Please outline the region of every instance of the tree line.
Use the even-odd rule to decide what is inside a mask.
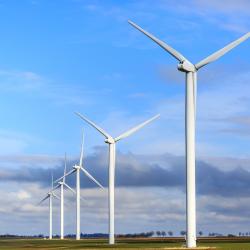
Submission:
[[[158,231],[153,231],[137,233],[117,234],[116,237],[125,238],[140,238],[161,237],[167,237],[180,236],[185,237],[186,235],[186,231],[182,230],[176,234],[172,231],[171,230],[167,231],[163,230],[156,230]],[[0,235],[0,238],[47,238],[48,236],[43,234],[33,235],[26,235],[6,234],[2,234],[4,235]],[[232,234],[227,234],[225,235],[220,233],[210,232],[206,235],[209,237],[219,237],[223,236],[230,237],[238,237],[236,236],[243,237],[250,237],[250,232],[239,232],[238,235]],[[87,234],[85,233],[81,233],[81,238],[108,238],[108,234],[98,233]],[[65,235],[65,238],[74,238],[77,236],[74,234],[69,234]],[[202,231],[199,231],[198,234],[200,237],[204,235]],[[60,235],[53,235],[53,238],[60,238]]]

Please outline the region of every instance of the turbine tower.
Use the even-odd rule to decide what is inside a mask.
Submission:
[[[65,153],[64,170],[64,176],[61,181],[58,182],[58,185],[53,188],[53,190],[59,189],[60,187],[60,214],[61,226],[60,231],[61,229],[61,234],[60,238],[63,239],[64,239],[64,187],[71,191],[72,193],[76,194],[75,190],[74,190],[65,182],[66,166],[66,153]]]
[[[53,191],[53,173],[52,176],[52,180],[51,189],[47,194],[38,204],[39,205],[43,202],[49,198],[49,239],[52,239],[52,215],[53,203],[52,205],[53,197],[54,197],[58,199],[60,199]]]
[[[82,136],[82,142],[81,149],[80,160],[79,165],[74,165],[72,170],[65,174],[64,175],[64,176],[56,180],[56,182],[57,182],[74,173],[76,173],[76,240],[80,240],[80,199],[81,201],[80,192],[80,171],[81,171],[90,179],[99,186],[99,187],[104,188],[87,170],[83,167],[83,151],[84,133]]]
[[[115,243],[114,230],[114,207],[115,177],[115,170],[116,146],[116,142],[129,136],[146,125],[159,117],[161,115],[157,115],[135,127],[115,138],[114,138],[106,132],[101,128],[91,121],[77,112],[76,113],[77,115],[101,133],[106,139],[105,138],[105,143],[109,144],[109,244],[113,244]]]
[[[185,73],[186,77],[186,96],[185,111],[186,115],[185,119],[186,147],[186,213],[186,227],[187,235],[186,239],[188,248],[196,247],[196,198],[195,175],[195,130],[196,108],[197,82],[197,71],[204,66],[218,59],[238,45],[250,37],[250,32],[241,37],[228,45],[202,60],[198,64],[193,64],[188,60],[180,53],[174,49],[164,42],[160,40],[148,32],[144,30],[136,24],[130,21],[128,21],[131,25],[144,34],[156,43],[161,47],[167,52],[179,61],[178,70]]]

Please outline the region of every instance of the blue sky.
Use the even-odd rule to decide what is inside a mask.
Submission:
[[[118,124],[122,124],[125,118],[131,127],[141,116],[141,120],[157,112],[163,111],[169,100],[184,94],[183,75],[176,70],[176,61],[142,35],[128,25],[127,19],[132,19],[179,50],[192,61],[196,62],[243,34],[247,29],[247,24],[239,25],[240,20],[227,17],[231,22],[226,23],[221,17],[229,13],[218,13],[219,17],[207,13],[211,4],[192,2],[190,6],[180,3],[176,5],[170,1],[160,1],[152,6],[151,2],[117,2],[107,1],[103,3],[92,1],[64,1],[59,4],[55,1],[38,1],[8,2],[3,1],[1,5],[2,54],[0,63],[1,69],[2,90],[5,95],[1,98],[2,106],[6,107],[1,115],[6,118],[2,124],[2,130],[30,137],[35,140],[24,147],[26,153],[62,154],[65,150],[74,153],[81,123],[71,112],[78,110],[100,123],[104,123],[109,131],[119,132],[127,127],[115,130],[111,123],[114,119]],[[233,68],[241,75],[249,65],[246,54],[250,48],[246,42],[219,61],[199,72],[199,91],[205,94],[209,91],[216,91],[216,87],[221,88],[221,82],[231,81],[235,74],[227,75]],[[171,116],[167,112],[162,119],[169,122],[163,134],[172,134],[174,129],[178,134],[183,134],[183,121],[180,122],[178,131],[175,124],[172,126]],[[235,150],[235,143],[228,148],[229,153]],[[229,82],[226,86],[237,87],[237,83]],[[204,83],[207,73],[212,79]],[[198,103],[198,116],[203,111]],[[217,140],[220,144],[222,139],[217,136]],[[246,142],[240,138],[241,144]],[[177,110],[176,115],[182,115]],[[219,73],[218,77],[212,76]],[[180,99],[181,105],[184,99]],[[216,97],[221,100],[221,96]]]
[[[247,0],[227,1],[227,5],[214,0],[166,1],[87,1],[75,0],[53,1],[42,0],[6,1],[1,0],[0,5],[1,54],[0,59],[1,120],[0,133],[0,178],[3,182],[1,186],[3,191],[12,188],[13,200],[4,201],[13,204],[20,183],[22,184],[20,205],[26,208],[21,212],[15,210],[13,205],[13,212],[16,216],[12,225],[23,222],[30,211],[34,212],[33,221],[46,218],[46,205],[41,211],[34,206],[41,192],[46,192],[48,181],[31,180],[27,177],[16,177],[13,169],[17,169],[21,174],[23,168],[29,177],[32,170],[59,171],[64,152],[68,153],[69,158],[72,162],[76,160],[79,153],[81,131],[85,131],[85,150],[88,163],[93,156],[102,157],[101,153],[105,148],[102,137],[73,114],[76,110],[95,121],[112,134],[116,135],[160,112],[162,117],[132,137],[119,143],[118,147],[122,159],[121,164],[128,164],[133,170],[143,169],[143,164],[157,164],[163,169],[171,168],[178,158],[184,156],[184,75],[176,70],[177,62],[160,48],[128,24],[126,20],[130,19],[183,53],[194,64],[250,30],[249,14],[250,6]],[[197,159],[216,169],[218,175],[227,176],[235,172],[240,175],[243,171],[249,171],[250,155],[249,149],[250,133],[249,91],[250,71],[250,41],[248,40],[216,62],[200,70],[198,77],[197,128]],[[173,196],[171,187],[158,187],[157,175],[148,199],[157,200],[162,195],[173,202],[173,207],[162,207],[157,213],[167,217],[153,219],[149,211],[141,207],[138,212],[142,217],[140,226],[133,225],[131,215],[135,216],[132,202],[138,202],[133,196],[131,184],[126,182],[117,192],[123,193],[131,207],[117,209],[120,231],[124,232],[135,229],[139,231],[170,227],[176,227],[176,231],[184,228],[184,195],[182,185],[176,184]],[[227,199],[219,209],[205,204],[215,198],[210,192],[200,193],[201,218],[210,211],[212,217],[200,221],[203,230],[224,230],[226,224],[231,233],[245,227],[237,205],[226,215],[218,211],[226,211]],[[90,205],[89,213],[102,227],[88,221],[90,230],[106,232],[106,220],[98,221],[101,211],[91,214],[92,209]],[[85,193],[96,202],[105,201],[105,194],[97,195],[98,190],[88,188]],[[106,160],[101,157],[100,166],[96,163],[93,174],[105,180],[99,168],[106,167]],[[23,229],[8,229],[9,233],[29,233],[30,219]],[[177,204],[181,207],[175,218],[170,211]],[[214,228],[206,224],[212,219],[217,223],[223,223]],[[35,229],[31,232],[46,231],[46,220],[41,228]],[[143,186],[136,188],[139,197],[144,193]],[[243,196],[240,204],[247,204],[247,197]],[[4,204],[0,211],[8,217]],[[225,194],[222,189],[218,199],[222,200]],[[106,208],[102,208],[103,218],[106,218]],[[123,173],[119,173],[120,179],[125,178]],[[95,146],[104,146],[101,151]],[[119,213],[123,209],[129,214]],[[171,224],[168,219],[176,218]],[[163,155],[171,155],[170,160]],[[131,223],[126,224],[130,217]],[[166,225],[160,222],[166,220]],[[151,219],[144,221],[146,217]]]

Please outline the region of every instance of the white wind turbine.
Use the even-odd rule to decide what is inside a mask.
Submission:
[[[81,149],[80,160],[79,165],[74,165],[72,170],[67,173],[62,177],[55,181],[57,182],[70,175],[76,172],[76,240],[80,240],[80,199],[81,201],[80,192],[80,171],[84,171],[82,172],[90,179],[98,185],[99,187],[104,188],[83,166],[83,151],[84,133],[82,136],[82,142]]]
[[[186,106],[185,104],[186,114],[185,122],[186,128],[186,189],[187,194],[186,203],[186,213],[187,219],[186,223],[187,239],[187,247],[196,247],[196,202],[195,179],[195,130],[196,108],[197,82],[197,71],[204,66],[218,59],[238,45],[250,37],[250,32],[241,37],[228,45],[202,60],[198,64],[193,64],[189,61],[180,53],[174,49],[164,42],[160,40],[140,27],[134,23],[130,21],[128,21],[131,25],[140,31],[155,42],[167,52],[179,61],[178,70],[184,72],[186,75]]]
[[[74,190],[65,182],[66,168],[66,153],[65,155],[64,173],[64,175],[61,181],[58,182],[58,185],[53,188],[52,191],[60,188],[60,211],[61,229],[61,234],[60,238],[63,239],[64,239],[64,187],[71,191],[72,193],[76,194],[75,190]]]
[[[38,203],[39,205],[43,202],[49,198],[49,239],[52,239],[52,215],[53,203],[52,205],[53,197],[54,197],[58,199],[60,199],[53,191],[53,173],[52,176],[52,184],[51,189],[43,199]]]
[[[129,136],[146,125],[159,117],[161,115],[157,115],[148,120],[118,136],[118,137],[114,138],[106,132],[101,128],[91,121],[77,112],[76,113],[77,115],[101,133],[106,139],[105,138],[105,143],[109,144],[109,244],[113,244],[115,243],[114,230],[114,208],[115,176],[115,165],[116,151],[115,146],[116,148],[116,142]]]

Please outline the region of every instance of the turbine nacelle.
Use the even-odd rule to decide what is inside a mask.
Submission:
[[[76,169],[81,169],[81,166],[77,165],[75,165],[74,164],[73,169],[78,170]]]
[[[115,142],[115,141],[112,137],[108,137],[110,138],[105,139],[105,143],[110,144],[114,144]]]
[[[180,63],[179,63],[177,67],[179,71],[186,72],[196,72],[197,70],[193,64],[188,61],[184,60],[186,61],[184,61]]]

